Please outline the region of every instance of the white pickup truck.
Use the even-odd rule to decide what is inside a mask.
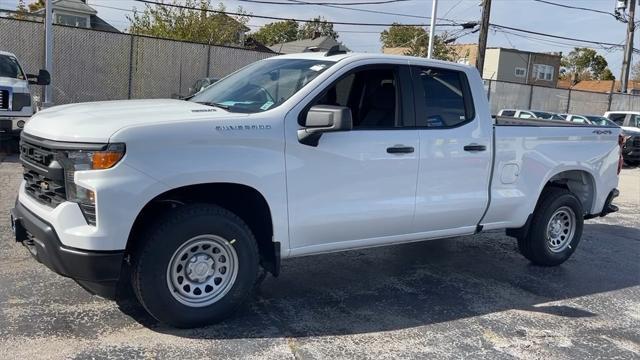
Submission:
[[[37,113],[24,129],[20,146],[25,175],[12,216],[17,241],[22,242],[39,261],[58,273],[72,278],[92,292],[107,297],[119,296],[120,286],[130,286],[146,310],[158,320],[179,327],[191,327],[222,320],[250,295],[265,270],[277,276],[281,259],[344,250],[474,234],[487,230],[504,229],[518,240],[520,252],[535,265],[551,266],[563,263],[575,251],[582,234],[583,220],[617,210],[611,200],[616,196],[620,163],[619,128],[525,119],[492,119],[481,79],[476,70],[463,65],[411,57],[331,52],[279,56],[256,62],[232,74],[188,100],[142,100],[97,102],[53,107]]]
[[[50,74],[45,70],[40,70],[39,75],[26,74],[19,62],[14,54],[8,52],[0,51],[0,141],[4,141],[13,137],[17,138],[25,124],[34,113],[31,94],[28,86],[29,84],[48,85],[50,81]]]

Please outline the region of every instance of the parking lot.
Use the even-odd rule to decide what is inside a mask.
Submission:
[[[640,357],[640,168],[622,170],[618,213],[586,222],[580,248],[566,264],[555,268],[532,267],[518,252],[515,241],[500,232],[489,232],[482,235],[294,259],[284,262],[280,278],[267,277],[254,299],[229,320],[221,324],[195,330],[176,330],[156,323],[135,304],[118,304],[89,295],[72,281],[56,275],[30,258],[26,249],[13,241],[8,221],[8,210],[12,207],[21,177],[21,168],[15,156],[8,156],[0,165],[0,358],[192,358],[329,359],[346,358],[573,358],[578,359],[603,358],[636,359]]]

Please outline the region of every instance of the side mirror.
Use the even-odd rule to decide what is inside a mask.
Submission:
[[[324,105],[318,105],[310,108],[307,113],[304,119],[303,128],[298,130],[298,138],[300,143],[310,146],[317,146],[320,138],[323,133],[327,132],[348,131],[352,129],[353,125],[351,110],[347,107]]]
[[[51,81],[51,77],[49,72],[47,70],[41,69],[38,75],[31,74],[27,74],[27,79],[28,77],[29,84],[42,85],[49,85]]]

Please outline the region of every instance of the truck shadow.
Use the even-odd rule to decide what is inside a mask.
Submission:
[[[573,318],[595,317],[600,315],[574,305],[549,303],[631,287],[640,285],[640,230],[636,228],[602,224],[586,224],[581,244],[573,258],[562,266],[547,268],[532,265],[519,255],[515,241],[499,233],[482,234],[477,237],[465,237],[294,259],[284,262],[281,277],[268,277],[252,300],[227,320],[219,324],[192,330],[176,329],[157,323],[137,305],[121,304],[121,309],[140,323],[154,331],[187,338],[210,339],[269,338],[359,334],[410,328],[515,309],[526,312],[546,313],[550,316]]]

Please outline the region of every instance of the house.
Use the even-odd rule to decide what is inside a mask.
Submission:
[[[484,79],[552,87],[556,87],[559,73],[562,53],[545,53],[524,51],[515,49],[495,47],[491,47],[486,49],[484,66],[482,75]],[[457,55],[456,62],[474,66],[477,56],[477,44],[455,44],[450,46],[452,46]]]
[[[584,80],[573,83],[569,80],[560,80],[558,83],[558,88],[570,89],[574,90],[607,93],[620,93],[621,85],[620,81],[608,80]],[[640,81],[636,81],[630,80],[628,83],[628,94],[640,95]]]
[[[289,42],[277,44],[270,46],[271,50],[277,53],[286,54],[314,51],[326,51],[336,45],[341,45],[346,51],[350,51],[341,43],[329,36],[322,36],[312,39],[305,39]]]
[[[55,24],[71,26],[111,32],[118,32],[120,31],[96,15],[98,11],[86,4],[86,0],[53,0],[52,4],[53,20]],[[46,13],[44,8],[33,12],[36,14],[43,15]]]

